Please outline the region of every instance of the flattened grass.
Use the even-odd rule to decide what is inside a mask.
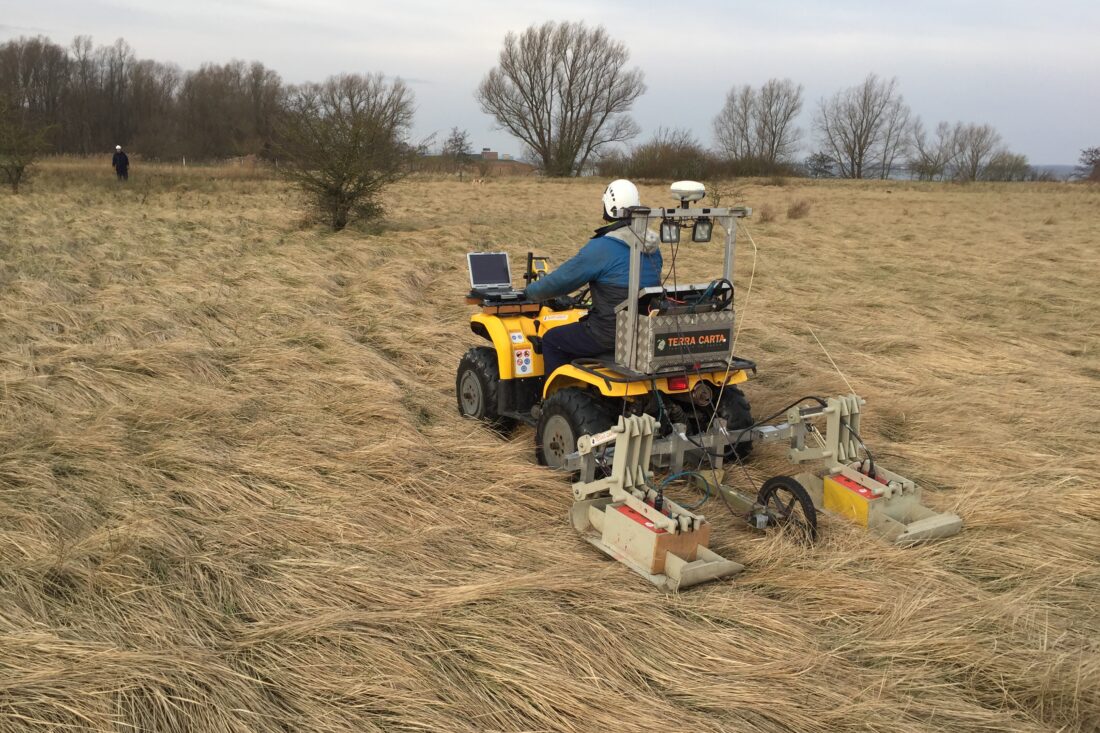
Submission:
[[[331,234],[304,224],[295,195],[274,179],[215,174],[189,181],[154,166],[146,189],[70,163],[47,168],[28,194],[0,197],[0,612],[1,730],[45,729],[254,731],[535,730],[865,731],[1095,730],[1100,724],[1100,460],[1097,455],[1100,190],[1059,184],[958,186],[789,181],[784,187],[746,186],[747,204],[778,210],[812,199],[812,215],[750,226],[761,253],[738,351],[761,364],[747,391],[759,415],[804,394],[837,394],[845,389],[810,333],[818,334],[868,404],[864,433],[880,461],[926,485],[929,505],[965,516],[962,536],[909,550],[889,547],[845,524],[826,520],[821,543],[811,549],[753,533],[718,504],[709,505],[717,549],[749,567],[738,579],[667,597],[596,553],[567,527],[568,487],[563,479],[535,466],[529,429],[506,441],[456,415],[453,381],[457,359],[470,344],[464,254],[472,246],[568,257],[598,223],[575,214],[595,210],[600,182],[410,180],[392,189],[385,225]],[[678,264],[680,279],[706,278],[721,261],[716,246],[683,245]],[[760,450],[748,470],[755,482],[789,469],[779,451]],[[751,247],[742,246],[738,283],[744,293]],[[671,201],[660,187],[644,187],[647,202]]]

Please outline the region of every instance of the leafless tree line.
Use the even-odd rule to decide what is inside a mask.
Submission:
[[[796,123],[804,107],[804,88],[788,79],[771,79],[759,86],[738,85],[731,88],[712,126],[717,150],[708,150],[687,131],[662,128],[646,143],[627,149],[640,130],[628,113],[645,88],[643,72],[628,67],[629,51],[600,27],[590,28],[581,23],[545,23],[506,36],[498,60],[474,93],[483,110],[522,144],[525,156],[549,176],[581,175],[594,170],[641,171],[661,177],[661,169],[700,170],[723,176],[792,173],[800,168],[811,175],[888,179],[908,170],[913,177],[931,180],[1014,180],[1035,175],[1024,156],[1009,151],[990,125],[941,122],[930,132],[904,101],[897,81],[870,74],[860,83],[820,100],[812,114],[812,155],[804,162],[797,161],[808,142]],[[22,38],[0,45],[0,104],[15,112],[23,128],[49,129],[49,147],[55,152],[84,154],[105,151],[121,142],[149,157],[217,158],[251,153],[265,155],[275,150],[279,117],[291,109],[299,90],[284,86],[277,74],[260,63],[207,64],[187,73],[170,64],[138,59],[124,40],[96,48],[87,36],[79,36],[67,49],[44,38]],[[455,161],[467,154],[468,140],[446,151]]]
[[[931,136],[903,99],[896,79],[884,79],[872,73],[862,82],[820,100],[813,116],[813,128],[817,149],[803,165],[811,175],[828,175],[849,178],[890,178],[906,170],[914,177],[927,180],[1022,180],[1034,175],[1025,156],[1010,152],[993,126],[982,124],[941,122]],[[802,146],[801,131],[793,124],[802,106],[802,88],[789,80],[771,79],[757,90],[748,85],[732,88],[721,111],[714,121],[715,135],[720,150],[733,160],[756,160],[772,164],[793,161]]]
[[[405,174],[423,147],[409,143],[414,108],[412,92],[399,80],[388,81],[381,75],[337,75],[321,83],[284,86],[277,74],[258,63],[203,64],[199,69],[183,73],[174,65],[139,59],[122,39],[110,46],[94,48],[90,39],[81,35],[66,49],[43,38],[23,38],[0,45],[0,171],[16,192],[35,156],[45,151],[83,154],[111,151],[116,143],[141,152],[144,157],[211,159],[250,154],[278,157],[281,171],[303,191],[312,211],[336,231],[345,227],[353,216],[368,220],[380,214],[380,190]]]
[[[921,121],[904,102],[895,79],[885,80],[871,73],[862,83],[838,92],[819,104],[814,121],[820,147],[818,162],[827,162],[834,166],[836,175],[849,178],[890,178],[902,165],[914,177],[924,180],[1023,180],[1033,175],[1025,156],[1009,152],[995,128],[986,124],[940,122],[930,136]]]
[[[1027,180],[1034,175],[1026,156],[1010,152],[1003,144],[999,133],[990,125],[957,122],[953,125],[942,122],[929,134],[918,119],[912,129],[912,147],[909,162],[910,174],[921,180],[960,180],[964,181],[991,180],[1002,181]]]
[[[25,126],[50,130],[49,149],[59,153],[88,154],[110,151],[117,143],[139,151],[147,157],[217,158],[250,154],[262,154],[272,148],[276,119],[288,91],[277,74],[258,62],[233,61],[223,65],[205,64],[198,69],[184,72],[177,65],[139,59],[124,40],[96,48],[89,36],[77,36],[67,49],[43,37],[15,39],[0,45],[0,98]]]

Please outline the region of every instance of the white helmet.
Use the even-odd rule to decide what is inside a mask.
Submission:
[[[116,151],[120,151],[122,150],[122,146],[120,145],[116,145]]]
[[[630,180],[619,179],[610,183],[607,187],[602,198],[605,216],[610,219],[619,219],[626,217],[627,209],[631,207],[640,206],[640,199],[638,189]]]

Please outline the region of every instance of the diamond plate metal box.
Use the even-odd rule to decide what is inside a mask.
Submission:
[[[636,347],[631,354],[629,335],[629,318],[626,308],[617,312],[615,355],[615,363],[639,373],[649,374],[702,364],[715,364],[727,362],[731,354],[734,319],[734,310],[730,308],[725,310],[696,313],[664,314],[638,317]]]

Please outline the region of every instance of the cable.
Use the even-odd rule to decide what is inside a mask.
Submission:
[[[736,436],[736,440],[727,439],[731,446],[736,446],[743,434],[772,420],[782,415],[791,409],[808,400],[812,400],[818,403],[822,407],[826,407],[827,403],[823,398],[812,395],[808,395],[800,398],[768,417],[760,420],[747,427],[740,430]],[[727,436],[730,434],[727,430]]]
[[[827,404],[822,398],[810,395],[800,398],[781,410],[738,431],[735,441],[727,430],[727,444],[735,449],[741,438],[745,433],[780,416],[790,409],[807,400],[813,400],[823,407]],[[708,432],[719,410],[735,357],[737,340],[745,318],[745,310],[735,333],[730,355],[727,361],[726,370],[713,410],[704,430]],[[701,443],[695,440],[685,431],[684,435],[686,439],[700,449],[703,458],[708,464],[716,487],[721,484],[715,465],[715,458],[724,457],[724,454],[713,454]],[[733,301],[734,289],[733,283],[724,277],[711,282],[698,301],[692,305],[691,312],[700,303],[713,298],[715,290],[724,282],[729,285],[728,294],[729,302]],[[673,283],[673,290],[677,289],[678,284],[677,280],[676,261],[678,253],[678,243],[674,243],[669,272],[662,281],[662,289],[667,297],[666,283],[671,276]],[[742,225],[754,248],[754,261],[745,300],[746,304],[751,291],[754,280],[758,251],[750,232]],[[755,492],[756,486],[741,457],[734,449],[733,455]],[[658,405],[659,416],[665,416],[662,397],[654,382],[653,387]],[[692,417],[696,425],[702,426],[694,400],[689,400],[692,411]],[[693,474],[703,479],[709,494],[710,484],[698,471],[682,472],[672,475],[677,476],[684,473]],[[724,502],[733,514],[738,515],[726,496],[721,492]],[[678,314],[673,314],[677,332],[682,335]],[[701,364],[695,370],[697,378],[702,379]],[[689,349],[688,355],[695,357]],[[666,482],[672,480],[671,476]]]
[[[834,368],[848,387],[852,395],[856,394],[854,389],[839,368],[827,350],[811,327],[807,323],[806,326],[825,354]]]
[[[735,352],[738,339],[747,314],[747,306],[752,290],[758,257],[758,249],[750,232],[743,222],[738,221],[738,224],[745,233],[754,248],[754,258],[746,293],[741,305],[741,317],[735,333],[732,347]]]
[[[726,369],[713,412],[707,426],[708,431],[717,414],[721,399],[728,384],[729,376],[736,353],[736,349],[740,333],[745,321],[747,313],[747,306],[752,290],[758,258],[758,248],[750,232],[743,222],[738,221],[736,225],[744,231],[754,249],[754,257],[747,290],[741,304],[742,313],[735,332]],[[731,284],[731,301],[733,296],[732,283]]]
[[[736,435],[736,440],[732,440],[727,430],[727,442],[733,449],[733,456],[743,472],[748,483],[752,489],[754,495],[758,495],[759,491],[741,456],[737,454],[736,449],[741,437],[748,431],[767,423],[807,400],[812,400],[824,407],[827,403],[821,398],[810,394],[795,401],[768,417],[755,422],[751,425],[740,430]],[[731,504],[724,493],[719,492],[722,496],[723,500],[730,512],[736,516],[740,516]],[[705,450],[709,460],[713,467],[713,457]]]
[[[875,462],[871,452],[858,433],[846,421],[842,424],[856,439],[867,455],[869,463],[869,476],[876,479]]]
[[[721,481],[714,463],[714,458],[706,448],[705,446],[692,439],[685,430],[684,435],[687,440],[699,447],[707,458],[710,471],[714,480],[715,486],[719,486]],[[702,425],[696,407],[695,401],[690,395],[688,401],[691,407],[692,413],[692,418],[696,427]],[[683,338],[683,333],[679,319],[679,313],[673,313],[673,317],[677,333]],[[698,381],[702,381],[701,362],[695,362],[695,373]],[[688,348],[688,354],[694,359],[694,353]],[[677,288],[677,283],[674,274],[673,288]],[[714,286],[714,281],[708,288],[709,293]],[[731,508],[727,499],[726,501],[727,507]],[[710,426],[709,421],[706,429],[708,431]],[[731,296],[732,298],[732,283],[731,286]]]
[[[702,499],[696,503],[691,505],[687,505],[681,504],[682,508],[689,510],[695,510],[701,508],[709,499],[711,495],[711,484],[702,474],[697,471],[681,471],[670,475],[661,481],[660,486],[662,489],[675,480],[680,478],[694,476],[703,482],[704,488],[704,495]]]
[[[701,305],[711,304],[714,312],[723,310],[733,301],[734,285],[726,278],[719,278],[710,282],[704,291],[688,308],[689,313],[694,314]],[[719,286],[723,284],[727,286],[719,291]]]
[[[722,282],[728,285],[728,300],[723,301],[722,308],[733,302],[734,287],[732,282],[723,277],[712,281],[699,299],[689,309],[693,314],[700,303],[713,298],[715,290]],[[683,436],[700,450],[707,463],[714,481],[715,487],[720,486],[721,482],[714,459],[721,456],[712,453],[702,444],[695,440],[685,431]],[[719,409],[721,397],[725,389],[734,358],[732,348],[726,367],[726,371],[721,388],[713,410],[703,432],[708,432]],[[673,248],[669,272],[662,284],[662,288],[668,295],[664,285],[671,275],[674,290],[678,289],[676,266],[676,257],[678,253],[678,246]],[[693,422],[698,427],[702,426],[694,399],[689,398]],[[750,484],[755,490],[755,485],[740,456],[734,450],[734,455]],[[672,314],[677,334],[683,336],[678,312]],[[695,362],[695,374],[698,380],[702,380],[701,362]],[[722,494],[724,502],[732,514],[738,515],[726,496]],[[662,411],[661,398],[658,391],[657,396],[659,407]],[[695,354],[688,348],[687,352],[694,360]],[[755,257],[753,271],[755,273]]]
[[[672,277],[674,284],[676,280],[675,275],[675,264],[679,246],[679,242],[674,242],[671,247],[671,255],[670,270],[661,281],[662,289],[669,277]]]

